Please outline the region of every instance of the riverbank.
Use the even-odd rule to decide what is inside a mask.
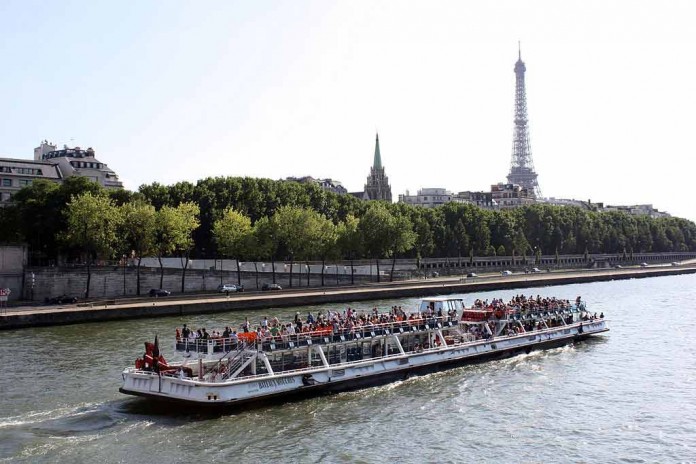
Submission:
[[[293,290],[277,292],[250,293],[227,296],[216,294],[183,298],[177,297],[133,301],[129,300],[62,306],[35,306],[13,307],[0,310],[0,330],[138,318],[196,314],[282,307],[302,306],[378,299],[440,295],[456,293],[472,293],[492,290],[537,287],[568,284],[665,276],[696,273],[696,264],[675,266],[658,266],[645,268],[559,271],[538,274],[486,275],[470,278],[445,278],[367,285],[368,286]]]

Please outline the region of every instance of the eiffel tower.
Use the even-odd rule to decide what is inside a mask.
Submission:
[[[518,60],[515,65],[514,71],[516,76],[515,107],[514,129],[511,164],[510,172],[507,177],[508,183],[517,184],[526,188],[538,198],[541,197],[541,191],[537,179],[537,174],[534,169],[530,144],[527,109],[525,83],[525,75],[526,67],[524,63],[521,59],[521,48],[518,48]]]

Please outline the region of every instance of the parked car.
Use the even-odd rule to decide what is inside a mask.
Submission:
[[[275,283],[264,283],[262,287],[262,291],[282,290],[282,288],[279,284]]]
[[[78,298],[73,296],[69,296],[64,294],[59,296],[48,298],[45,299],[45,304],[74,304],[78,302]]]
[[[678,262],[673,262],[672,261],[671,266],[678,266],[681,264]]]
[[[615,264],[617,265],[614,265],[614,268],[618,269],[622,269],[623,267],[623,266],[619,264]]]
[[[501,273],[502,276],[507,276],[512,275],[512,271],[508,270],[503,270]]]
[[[476,273],[472,272],[471,272],[467,274],[467,277],[474,278],[479,276]]]
[[[150,297],[162,297],[169,296],[171,292],[163,289],[159,289],[151,288],[148,293]]]
[[[222,284],[218,286],[218,292],[225,293],[230,293],[237,292],[237,288],[236,285],[232,284]]]
[[[542,272],[539,268],[535,267],[533,268],[532,268],[531,272],[534,273],[540,273]]]
[[[644,262],[639,265],[644,268],[649,266],[648,265],[648,264]]]

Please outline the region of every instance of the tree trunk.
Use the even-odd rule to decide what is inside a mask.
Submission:
[[[354,285],[354,265],[352,257],[350,260],[351,270],[351,285]]]
[[[309,289],[310,283],[310,268],[308,260],[306,263],[307,273],[307,286]]]
[[[257,291],[259,287],[259,281],[258,268],[258,264],[255,260],[254,262],[255,268],[255,273],[256,287]]]
[[[335,262],[336,272],[336,285],[339,286],[340,284],[339,279],[339,275],[338,264],[339,263]]]
[[[236,259],[237,270],[238,284],[240,287],[241,285],[241,275],[240,264],[238,259]]]
[[[393,278],[395,267],[396,255],[394,252],[393,258],[391,271],[390,276],[390,282],[393,282]]]
[[[275,283],[276,283],[275,265],[274,259],[273,255],[271,258],[272,270],[272,282]]]
[[[87,279],[85,293],[85,299],[89,298],[89,294],[91,279],[91,257],[89,251],[87,251]]]
[[[380,274],[379,263],[379,259],[376,259],[376,264],[377,278],[377,282],[380,283]]]
[[[185,280],[186,270],[188,265],[189,259],[189,252],[187,251],[185,256],[185,260],[182,271],[181,292],[184,293],[185,291]]]
[[[322,258],[322,262],[321,277],[321,286],[323,287],[325,284],[324,277],[325,267],[325,262],[324,258]]]
[[[142,258],[139,254],[136,273],[137,277],[136,282],[136,296],[140,296],[141,292],[140,277],[140,270]]]
[[[293,270],[294,258],[291,254],[290,263],[289,284],[289,288],[292,288],[293,284],[292,280]]]
[[[162,259],[161,255],[158,255],[158,257],[160,268],[160,283],[159,288],[162,288],[163,284],[163,273],[164,275]]]

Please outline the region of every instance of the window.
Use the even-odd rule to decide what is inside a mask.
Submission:
[[[20,187],[31,185],[31,180],[24,179],[20,179],[19,182]]]
[[[2,186],[5,187],[11,187],[12,185],[12,179],[2,179]]]

